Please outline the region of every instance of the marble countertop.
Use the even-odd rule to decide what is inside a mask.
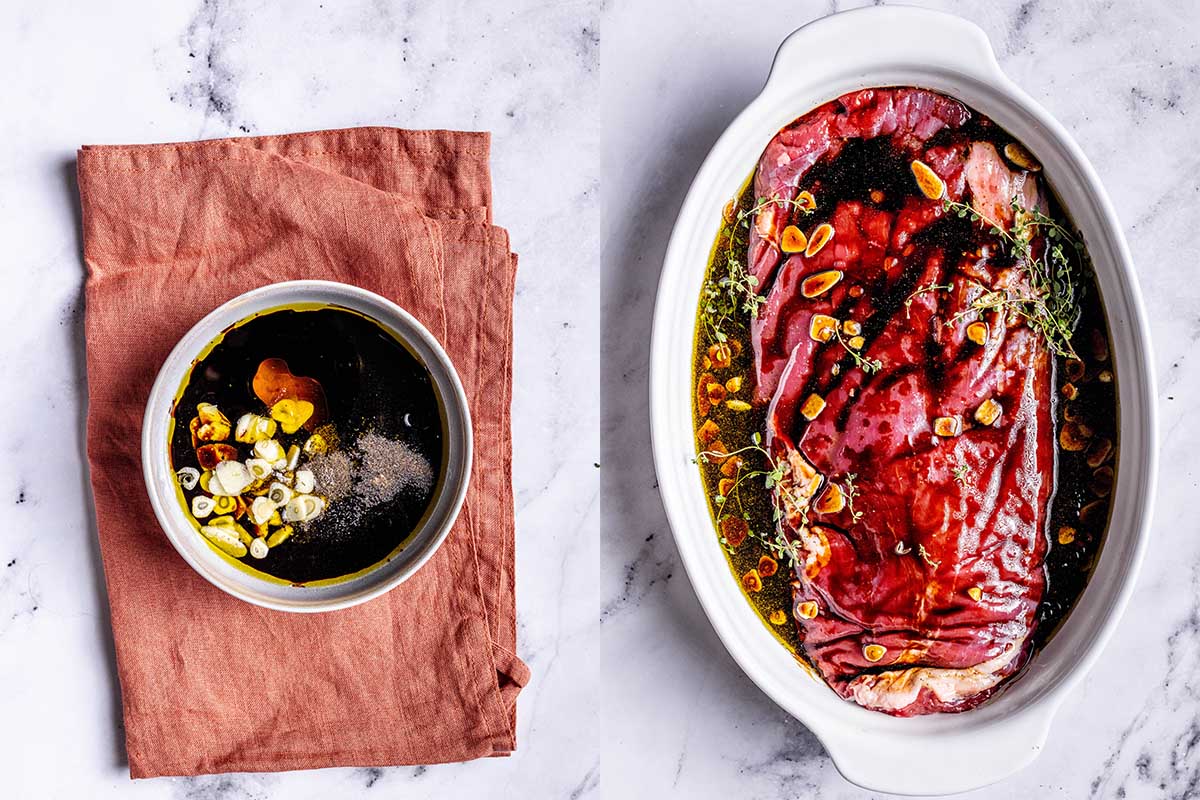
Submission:
[[[702,159],[724,128],[761,88],[777,45],[790,30],[819,15],[867,3],[801,3],[764,0],[743,14],[729,1],[661,0],[649,15],[641,5],[616,1],[603,20],[602,72],[604,225],[604,343],[602,624],[608,706],[620,706],[623,719],[611,723],[602,766],[604,792],[614,797],[862,798],[872,796],[842,780],[818,740],[759,691],[728,656],[709,625],[682,569],[657,494],[649,451],[646,394],[649,323],[661,260],[676,213]],[[1188,798],[1200,796],[1200,536],[1192,504],[1200,493],[1200,426],[1192,409],[1192,390],[1200,391],[1200,281],[1195,280],[1198,139],[1195,116],[1200,106],[1200,6],[1167,2],[1122,3],[950,0],[916,3],[955,11],[986,30],[1007,73],[1072,131],[1100,175],[1125,226],[1150,316],[1158,381],[1162,469],[1151,546],[1134,598],[1102,660],[1060,709],[1045,750],[1034,764],[1003,784],[966,795],[972,798]]]
[[[7,375],[0,397],[0,687],[0,796],[8,798],[245,798],[582,796],[597,781],[592,664],[583,647],[595,629],[599,397],[595,388],[599,306],[599,215],[598,37],[593,3],[268,2],[244,0],[102,4],[21,0],[6,5],[0,32],[0,71],[6,83],[0,121],[0,267],[3,277],[0,359]],[[82,267],[76,225],[73,155],[80,144],[146,142],[274,133],[369,124],[492,130],[496,222],[507,227],[521,259],[516,292],[514,417],[519,649],[535,675],[519,700],[518,752],[512,757],[459,765],[129,781],[124,752],[110,632],[83,451]]]

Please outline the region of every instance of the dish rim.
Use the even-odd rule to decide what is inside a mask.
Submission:
[[[473,459],[473,439],[469,405],[456,369],[438,341],[418,320],[394,302],[359,286],[325,280],[292,280],[254,288],[219,305],[190,328],[163,362],[149,395],[143,417],[141,451],[143,479],[157,522],[176,551],[200,576],[219,589],[246,602],[276,611],[312,613],[343,609],[374,599],[404,582],[429,561],[445,541],[465,501]],[[404,548],[346,580],[324,585],[300,586],[274,583],[234,567],[199,536],[177,498],[167,436],[175,396],[195,358],[223,331],[264,311],[301,304],[340,307],[362,314],[400,340],[428,370],[443,405],[445,431],[444,478],[422,523]]]
[[[961,791],[996,781],[1034,759],[1044,740],[1056,708],[1096,661],[1127,605],[1148,540],[1156,475],[1156,401],[1148,328],[1131,258],[1119,222],[1093,168],[1065,129],[1003,74],[981,29],[945,12],[888,6],[844,12],[820,19],[795,31],[782,43],[764,89],[726,129],[701,166],[680,211],[666,254],[656,302],[651,350],[651,433],[663,501],[683,563],[709,620],[734,660],[772,699],[811,728],[826,745],[843,775],[867,788],[902,793]],[[751,172],[768,140],[786,123],[824,102],[859,87],[914,84],[949,94],[990,117],[1029,147],[1032,138],[1042,145],[1031,148],[1043,163],[1064,165],[1050,180],[1085,237],[1096,264],[1112,338],[1119,393],[1120,463],[1107,539],[1090,582],[1063,626],[1020,676],[993,700],[964,713],[898,720],[839,700],[838,705],[816,702],[810,693],[785,683],[763,653],[745,651],[741,617],[754,611],[737,588],[737,609],[723,603],[729,594],[713,582],[713,562],[718,555],[724,584],[736,584],[716,544],[706,504],[694,504],[699,471],[680,457],[695,455],[690,386],[678,392],[679,352],[690,369],[695,308],[707,258],[695,259],[697,248],[707,254],[715,238],[720,205],[736,192],[731,164],[753,152],[738,180]],[[915,754],[937,752],[941,768],[958,753],[971,768],[951,766],[944,777],[918,769],[899,779],[871,766],[860,751],[881,744],[894,746],[900,737],[911,741],[896,758],[879,759],[896,765]],[[932,32],[943,46],[933,54],[901,41],[907,34]],[[1070,668],[1057,656],[1048,678],[1046,652],[1073,645],[1081,655]],[[996,751],[992,758],[983,747],[951,744],[968,729]],[[1111,530],[1121,516],[1130,522],[1115,544]],[[1086,602],[1092,607],[1088,621],[1075,619]],[[681,318],[688,321],[682,332],[674,328]],[[1060,190],[1069,176],[1076,184]],[[1105,578],[1116,582],[1093,589]],[[825,70],[816,80],[805,75]],[[1089,621],[1088,636],[1078,635]],[[1085,200],[1067,202],[1082,192]],[[788,655],[772,640],[773,650]]]

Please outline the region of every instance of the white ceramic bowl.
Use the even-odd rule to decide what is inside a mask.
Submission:
[[[909,794],[941,794],[968,790],[1003,779],[1034,759],[1044,743],[1056,708],[1098,658],[1130,596],[1146,544],[1156,473],[1155,400],[1148,329],[1129,253],[1118,221],[1092,167],[1064,128],[1001,72],[985,34],[974,25],[948,14],[903,7],[876,7],[829,16],[795,31],[780,47],[764,89],[718,140],[692,184],[669,242],[657,298],[651,361],[651,408],[655,458],[663,501],[687,572],[713,626],[737,663],[764,691],[821,739],[842,775],[872,790]],[[722,208],[752,171],[765,146],[780,128],[813,108],[854,89],[891,85],[916,85],[952,95],[995,121],[1031,149],[1086,240],[1106,306],[1119,385],[1120,453],[1109,531],[1092,579],[1063,627],[1016,680],[990,701],[968,712],[901,719],[867,710],[843,700],[819,680],[803,671],[765,628],[739,590],[714,535],[699,472],[692,460],[696,452],[692,418],[692,353],[694,316],[709,253],[721,221]]]
[[[437,340],[418,321],[394,303],[364,289],[333,282],[305,280],[279,283],[253,290],[222,305],[198,322],[178,343],[161,368],[150,395],[143,424],[142,457],[145,482],[158,521],[178,553],[202,576],[218,588],[251,603],[283,611],[304,612],[329,611],[365,602],[393,588],[417,571],[441,545],[458,515],[466,492],[472,459],[472,432],[467,400],[454,367]],[[442,471],[429,513],[405,547],[385,561],[350,578],[298,586],[256,575],[208,543],[180,504],[168,449],[170,419],[174,400],[197,355],[225,329],[261,311],[299,304],[335,305],[362,313],[394,334],[429,370],[444,412],[444,448]]]

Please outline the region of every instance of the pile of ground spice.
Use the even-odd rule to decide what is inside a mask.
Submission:
[[[328,510],[321,521],[308,535],[337,536],[350,531],[363,515],[375,508],[405,497],[420,501],[428,498],[435,481],[434,471],[429,459],[403,440],[393,439],[374,433],[365,433],[341,449],[333,450],[314,458],[309,465],[314,475],[318,493],[328,498]]]

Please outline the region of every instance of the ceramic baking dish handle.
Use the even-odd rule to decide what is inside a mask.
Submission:
[[[796,31],[785,40],[777,52],[767,84],[770,89],[785,89],[790,78],[802,74],[808,84],[821,81],[827,74],[832,86],[841,77],[845,63],[869,63],[911,70],[915,67],[943,74],[949,72],[987,83],[1010,83],[998,65],[986,34],[978,26],[948,13],[902,7],[878,7],[845,12],[821,19]]]
[[[1019,714],[984,724],[956,729],[953,734],[907,734],[897,728],[915,720],[888,720],[900,724],[887,730],[874,730],[845,726],[832,731],[822,730],[819,735],[839,771],[850,781],[873,791],[906,795],[945,795],[971,790],[1002,780],[1035,760],[1046,740],[1057,704],[1047,701],[1023,709]]]

